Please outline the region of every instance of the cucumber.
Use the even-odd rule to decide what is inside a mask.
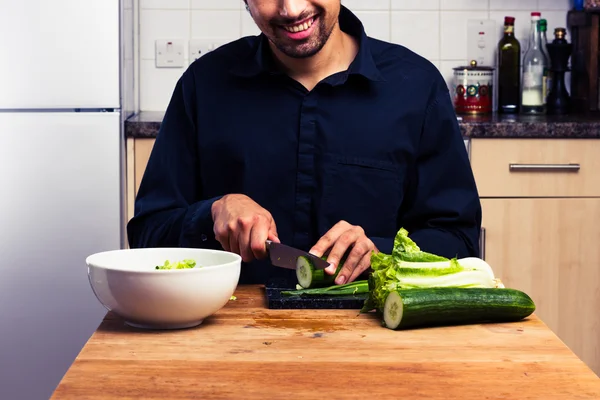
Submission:
[[[512,322],[521,320],[532,314],[535,310],[535,304],[527,294],[519,290],[502,288],[438,288],[406,289],[393,290],[388,294],[384,304],[383,315],[383,326],[393,330],[431,326],[470,324],[489,322]]]
[[[304,256],[302,256],[297,259],[296,270],[296,274],[299,285],[305,289],[330,286],[334,284],[335,279],[339,273],[343,265],[343,260],[338,266],[336,272],[332,275],[330,275],[322,269],[315,269],[314,265],[311,259]],[[326,260],[326,257],[322,258]]]

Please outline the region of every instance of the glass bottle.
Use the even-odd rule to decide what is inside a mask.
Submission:
[[[515,18],[507,16],[504,23],[504,35],[498,44],[498,111],[501,113],[518,113],[520,109],[520,88],[521,84],[520,79],[521,46],[514,34],[514,30]]]
[[[541,49],[544,55],[546,62],[546,66],[544,69],[543,96],[544,104],[547,105],[548,96],[550,91],[552,87],[552,74],[550,70],[550,60],[547,45],[548,44],[547,37],[547,19],[540,19],[539,23],[539,30],[541,37]]]
[[[545,113],[544,87],[544,70],[549,66],[541,46],[541,36],[539,30],[539,22],[541,18],[541,13],[537,12],[531,12],[531,24],[529,40],[529,46],[523,60],[523,74],[522,91],[521,112],[528,114],[541,114]]]

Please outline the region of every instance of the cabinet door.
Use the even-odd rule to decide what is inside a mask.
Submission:
[[[135,162],[134,166],[135,172],[135,194],[137,195],[138,190],[145,170],[152,150],[155,142],[155,138],[142,138],[140,139],[135,139],[135,146],[134,150],[135,156]]]
[[[537,305],[536,313],[596,374],[600,374],[600,199],[575,198],[571,199],[542,198],[538,199],[482,199],[483,215],[483,226],[485,230],[485,258],[506,286],[524,291],[530,295]]]

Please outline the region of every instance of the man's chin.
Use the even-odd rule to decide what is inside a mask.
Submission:
[[[323,47],[323,45],[308,44],[292,45],[278,43],[274,43],[278,50],[287,56],[291,58],[302,59],[311,57],[318,53]]]

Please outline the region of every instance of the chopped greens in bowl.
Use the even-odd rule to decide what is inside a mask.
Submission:
[[[183,269],[187,269],[194,268],[196,265],[196,261],[191,259],[185,259],[181,261],[170,262],[169,259],[165,261],[163,265],[157,265],[154,269],[160,270]]]

